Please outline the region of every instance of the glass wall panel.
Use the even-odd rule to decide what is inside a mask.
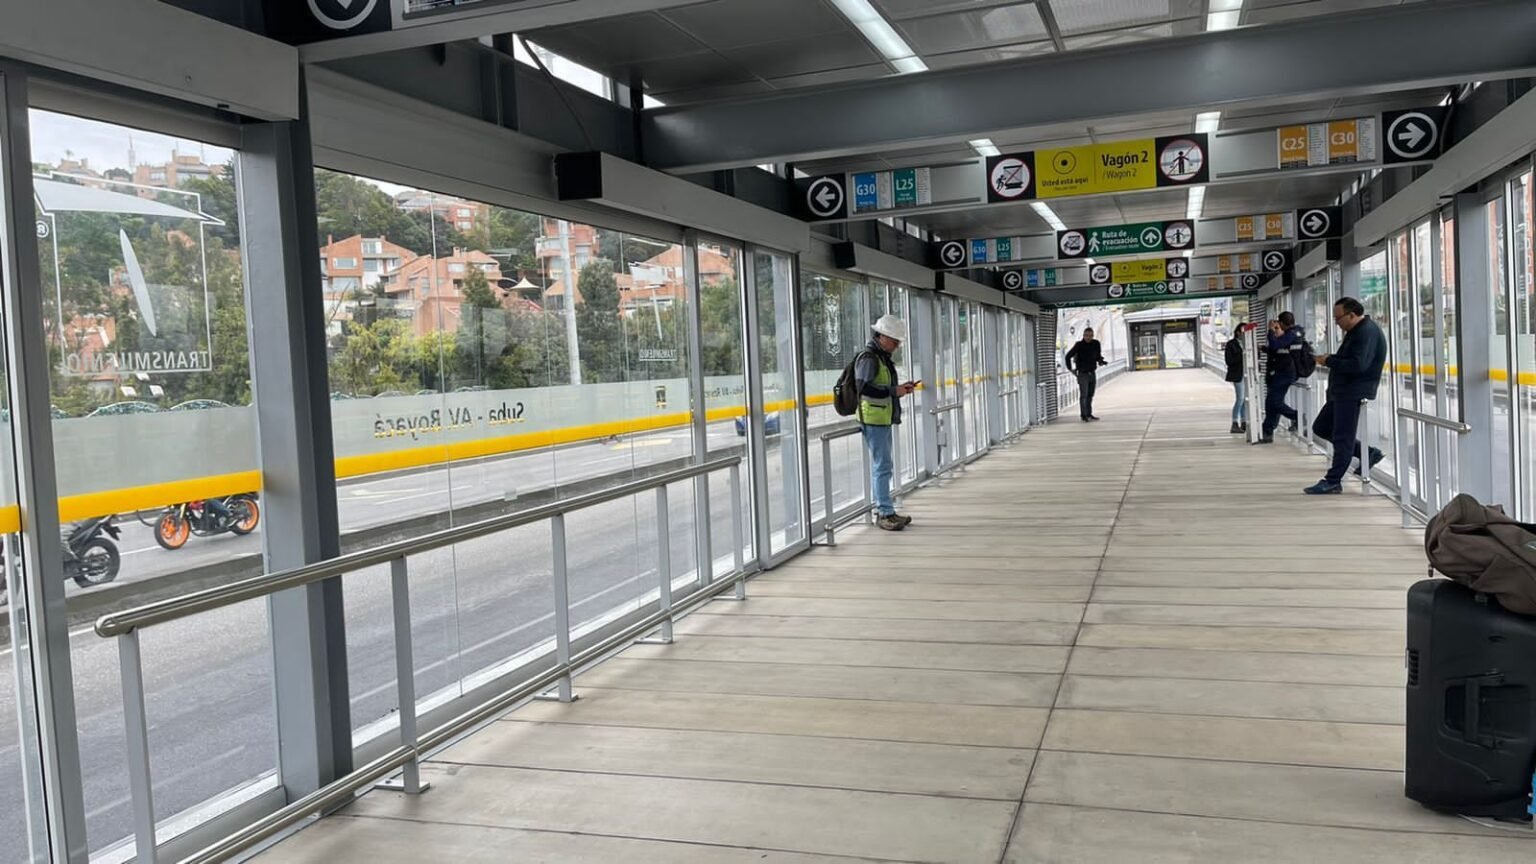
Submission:
[[[0,503],[0,656],[6,661],[0,665],[0,762],[0,789],[5,789],[0,820],[0,860],[46,862],[50,856],[39,748],[37,710],[27,618],[30,603],[20,551],[21,523],[16,480],[15,439],[24,432],[13,419],[4,331],[0,328],[0,427]],[[25,183],[27,178],[0,175],[0,195],[6,195],[12,183]],[[12,248],[0,221],[0,261],[4,261]],[[5,111],[4,76],[0,74],[0,111]],[[0,289],[3,285],[5,269],[0,267]]]
[[[807,535],[803,514],[803,443],[800,438],[798,412],[801,403],[796,372],[799,365],[795,345],[795,270],[793,257],[782,253],[754,248],[752,253],[762,371],[769,496],[770,553],[776,553],[805,539]]]
[[[1517,397],[1517,430],[1520,459],[1516,480],[1520,494],[1518,511],[1523,519],[1536,513],[1536,472],[1533,468],[1536,450],[1532,445],[1533,412],[1536,408],[1536,319],[1536,304],[1532,303],[1533,279],[1532,220],[1531,172],[1526,172],[1509,183],[1507,197],[1509,212],[1511,269],[1516,352],[1511,377]]]
[[[741,247],[720,241],[702,240],[697,244],[703,370],[706,390],[704,402],[708,424],[708,454],[712,456],[738,454],[745,457],[748,416],[745,367],[745,335],[741,294],[743,255]],[[711,546],[716,556],[715,573],[726,572],[730,569],[732,521],[728,479],[723,471],[711,477]],[[751,477],[745,460],[741,470],[742,552],[745,560],[752,560],[755,546],[751,533]]]
[[[833,387],[839,375],[865,345],[870,322],[867,285],[843,278],[803,270],[801,277],[801,327],[805,369],[807,418],[810,437],[808,454],[812,524],[821,524],[827,516],[823,451],[819,435],[842,423],[851,421],[838,415],[832,405]],[[863,498],[863,442],[859,436],[834,439],[830,444],[833,479],[833,513]]]
[[[1360,299],[1368,315],[1381,326],[1388,339],[1389,351],[1385,381],[1390,382],[1397,380],[1394,376],[1395,363],[1402,362],[1396,359],[1399,348],[1393,336],[1403,331],[1391,314],[1387,254],[1382,252],[1367,258],[1360,265]],[[1369,407],[1370,426],[1374,440],[1370,443],[1386,454],[1391,454],[1395,435],[1395,389],[1391,386],[1384,386]],[[1393,460],[1387,459],[1377,466],[1378,471],[1395,476],[1396,466]],[[1341,335],[1335,326],[1334,335]]]
[[[146,600],[180,592],[193,580],[206,584],[260,572],[260,505],[240,229],[234,185],[237,153],[212,145],[45,111],[33,111],[34,197],[46,332],[51,353],[50,390],[61,515],[70,551],[69,606],[88,615],[102,592],[132,586],[127,596]],[[271,655],[265,604],[251,603],[146,630],[142,644],[157,815],[170,820],[226,790],[276,773],[276,749]],[[89,846],[97,852],[125,838],[132,830],[116,644],[79,629],[71,640]]]
[[[922,406],[915,391],[901,399],[903,422],[895,434],[897,485],[916,482],[920,461],[923,426],[920,416]],[[888,286],[889,309],[908,323],[910,339],[901,345],[893,356],[900,377],[903,382],[918,380],[917,358],[923,349],[915,344],[917,330],[912,309],[912,291],[905,286],[892,284]]]
[[[1510,291],[1508,241],[1506,226],[1506,198],[1502,194],[1486,205],[1485,214],[1489,243],[1487,251],[1490,285],[1487,294],[1468,294],[1467,302],[1486,302],[1493,311],[1487,345],[1492,395],[1492,467],[1496,485],[1495,503],[1502,503],[1512,512],[1516,503],[1514,495],[1514,460],[1512,456],[1514,428],[1512,389],[1513,366],[1509,357],[1509,342],[1511,331],[1509,296]]]
[[[680,245],[370,179],[319,170],[317,196],[343,546],[359,548],[525,509],[679,467],[693,456],[688,338],[689,288]],[[541,523],[416,557],[410,561],[418,695],[429,706],[548,652],[554,633],[550,527]],[[566,521],[572,621],[578,635],[652,602],[659,591],[656,496],[654,492],[571,514]],[[394,723],[395,696],[388,581],[381,570],[347,576],[347,620],[354,725],[363,741]],[[675,577],[697,566],[691,484],[669,489],[669,549]],[[728,405],[711,435],[721,447],[740,446]],[[726,264],[703,255],[700,267],[717,279]],[[744,389],[723,396],[744,405]]]

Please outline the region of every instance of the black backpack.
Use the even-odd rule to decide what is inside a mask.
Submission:
[[[1298,379],[1310,378],[1316,370],[1316,355],[1310,343],[1303,338],[1300,342],[1292,351],[1292,360],[1295,368],[1295,372]]]
[[[842,416],[851,416],[857,413],[860,401],[860,396],[856,383],[856,366],[866,355],[868,351],[860,351],[845,368],[834,385],[833,392],[833,404],[837,413]]]

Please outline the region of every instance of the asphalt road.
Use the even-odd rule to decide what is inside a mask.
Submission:
[[[273,683],[265,601],[254,601],[144,631],[141,637],[158,817],[165,818],[277,768]],[[412,626],[418,699],[458,685],[466,675],[495,666],[553,636],[549,528],[536,524],[411,559]],[[623,472],[632,466],[689,454],[686,429],[640,436],[614,445],[594,444],[349,485],[340,490],[344,528],[362,527],[446,507],[503,497],[510,490]],[[636,606],[658,584],[654,493],[573,514],[567,521],[573,622]],[[86,627],[72,634],[71,648],[90,846],[99,850],[131,832],[117,648]],[[384,568],[344,577],[353,729],[388,716],[396,708],[389,580]],[[259,551],[257,537],[196,539],[176,554],[159,549],[146,529],[135,525],[124,535],[125,580],[220,559],[238,550]],[[24,805],[14,710],[0,711],[0,782],[0,861],[24,859]],[[670,488],[671,551],[674,574],[692,570],[695,557],[692,483]],[[857,437],[834,442],[835,497],[840,504],[863,494]],[[713,546],[718,562],[729,556],[731,521],[726,475],[711,478]],[[821,507],[821,447],[813,438],[810,461],[813,513]],[[774,440],[769,457],[770,488],[779,502],[785,461]],[[728,423],[710,430],[711,448],[740,442]],[[15,705],[15,678],[0,674],[0,705]],[[775,530],[784,529],[784,505],[774,504]],[[812,417],[813,426],[833,418]]]

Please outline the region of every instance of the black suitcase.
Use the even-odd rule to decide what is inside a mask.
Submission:
[[[1495,600],[1449,580],[1435,579],[1417,582],[1408,592],[1405,792],[1408,797],[1432,809],[1465,815],[1529,820],[1533,775],[1536,771],[1536,619],[1506,611]]]

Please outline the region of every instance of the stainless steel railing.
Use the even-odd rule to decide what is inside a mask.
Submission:
[[[834,472],[832,468],[832,442],[844,438],[862,435],[862,426],[854,422],[819,435],[822,449],[822,467],[824,482],[823,496],[826,513],[823,526],[824,546],[836,546],[836,531],[841,525],[867,514],[872,506],[870,463],[869,453],[867,447],[860,447],[863,468],[862,473],[863,494],[860,502],[846,512],[840,514],[836,512],[834,494]],[[893,461],[900,471],[900,460],[893,455]]]
[[[102,616],[94,627],[99,636],[118,639],[137,862],[148,864],[158,862],[145,694],[139,630],[385,564],[391,569],[400,746],[370,763],[247,826],[184,860],[197,863],[222,861],[303,820],[349,800],[358,791],[402,769],[401,788],[410,795],[421,791],[417,764],[425,754],[520,703],[553,690],[553,699],[573,700],[572,675],[624,644],[659,630],[662,640],[670,640],[675,617],[733,587],[738,600],[746,596],[740,456],[724,457],[589,494],[276,573],[264,575]],[[547,520],[551,526],[555,623],[556,664],[442,725],[418,736],[408,584],[408,557]],[[650,491],[658,495],[658,611],[572,655],[565,517],[570,513]],[[700,580],[701,587],[674,603],[668,532],[667,485],[708,475],[721,470],[729,471],[734,556],[732,573],[718,581]],[[700,562],[700,567],[713,570],[713,562]]]
[[[1411,527],[1415,517],[1426,520],[1444,506],[1459,488],[1458,465],[1458,437],[1471,433],[1472,427],[1463,421],[1444,418],[1400,407],[1397,411],[1397,450],[1402,457],[1398,466],[1398,502],[1402,512],[1402,524],[1405,529]],[[1422,512],[1415,502],[1409,476],[1410,470],[1416,475],[1419,498],[1423,505]],[[1413,456],[1409,458],[1409,441],[1415,442]]]

